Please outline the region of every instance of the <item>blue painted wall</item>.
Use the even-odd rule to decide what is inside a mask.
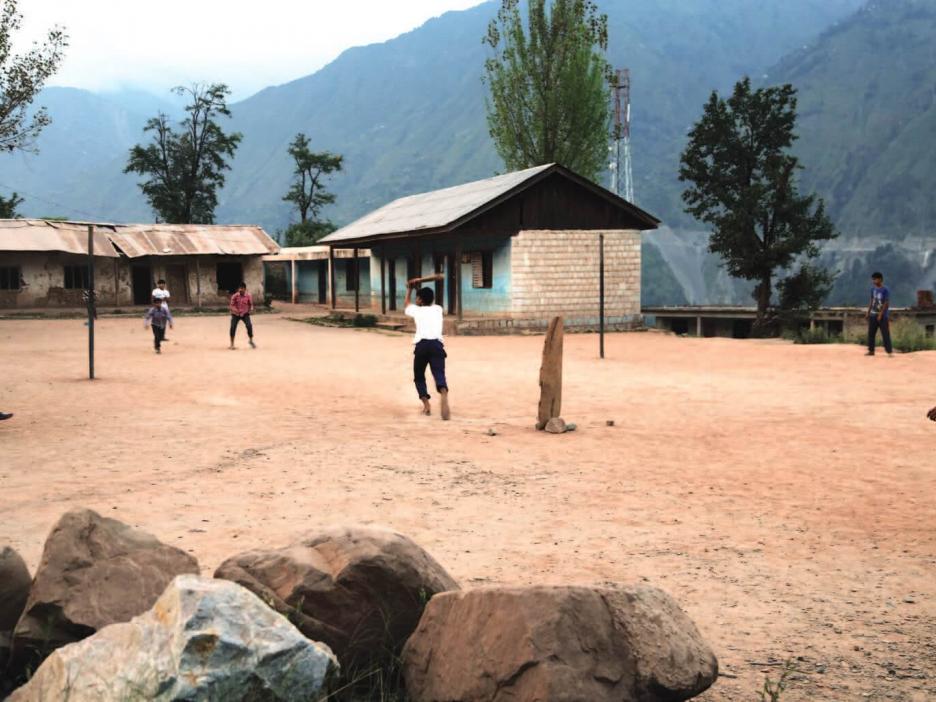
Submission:
[[[296,270],[298,301],[305,303],[319,303],[319,276],[323,275],[326,279],[326,304],[328,300],[327,275],[327,262],[313,261],[296,261]],[[353,302],[355,296],[354,291],[347,291],[347,262],[352,259],[335,259],[336,296],[341,303]],[[360,298],[362,307],[368,307],[371,293],[370,282],[370,271],[367,261],[363,260],[360,264]],[[290,292],[292,288],[291,267],[287,261],[286,267],[287,289]]]
[[[492,288],[472,288],[471,263],[462,263],[462,302],[464,315],[476,315],[507,313],[511,311],[510,236],[472,236],[463,241],[464,252],[487,250],[493,252]],[[391,242],[372,247],[371,272],[373,305],[379,310],[381,302],[380,258],[395,258],[397,311],[402,311],[407,275],[407,260],[416,246],[412,239],[399,242]],[[419,241],[423,275],[430,275],[434,270],[434,254],[451,253],[454,249],[454,241],[440,238],[435,240],[427,239]],[[387,289],[387,306],[389,311],[391,290]],[[386,283],[389,287],[389,271],[386,271]],[[447,300],[437,301],[445,307]]]

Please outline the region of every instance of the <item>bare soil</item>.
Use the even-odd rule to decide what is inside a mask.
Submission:
[[[4,362],[0,409],[17,415],[0,426],[0,543],[9,542],[36,568],[47,531],[64,510],[82,505],[136,525],[196,554],[207,575],[227,556],[252,547],[282,545],[320,525],[352,522],[385,524],[409,535],[431,552],[463,585],[648,581],[670,592],[691,615],[720,658],[722,676],[703,700],[754,700],[766,674],[775,680],[788,659],[796,666],[782,700],[935,699],[936,693],[936,428],[924,415],[936,402],[936,352],[864,358],[860,346],[795,346],[782,342],[686,339],[651,333],[610,335],[605,361],[598,360],[596,335],[566,336],[563,417],[579,426],[574,434],[548,435],[534,431],[542,337],[460,337],[447,340],[453,418],[423,417],[412,386],[410,338],[371,330],[329,329],[266,314],[255,319],[258,350],[249,350],[241,327],[238,351],[227,351],[227,317],[181,317],[159,357],[139,319],[102,319],[97,324],[98,380],[88,382],[86,328],[77,320],[0,321],[0,357]]]

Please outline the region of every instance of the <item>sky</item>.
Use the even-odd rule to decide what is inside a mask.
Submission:
[[[233,89],[233,99],[242,99],[268,85],[280,84],[313,73],[348,48],[388,40],[450,10],[462,10],[482,3],[478,0],[217,0],[18,0],[24,20],[17,46],[41,39],[53,25],[64,26],[71,40],[62,68],[48,84],[100,91],[134,88],[165,95],[172,86],[197,82],[225,82]]]

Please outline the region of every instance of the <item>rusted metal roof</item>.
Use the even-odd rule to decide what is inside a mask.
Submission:
[[[249,225],[216,225],[110,224],[94,223],[94,254],[100,256],[117,257],[122,253],[131,259],[147,256],[203,255],[261,255],[274,253],[280,249],[261,227]],[[14,220],[0,220],[0,251],[58,251],[87,256],[87,223],[18,219]]]
[[[278,245],[259,226],[223,225],[119,225],[109,237],[119,250],[131,258],[146,256],[200,255],[260,255],[273,253],[279,250]]]
[[[12,220],[0,220],[0,251],[37,252],[60,252],[83,255],[88,255],[88,242],[87,225],[73,222],[61,222],[41,220],[16,219]],[[96,225],[94,233],[94,255],[115,258],[119,256],[109,238],[113,230],[111,225]]]
[[[559,173],[600,195],[617,207],[625,210],[643,225],[640,229],[653,229],[659,224],[659,220],[643,210],[558,164],[552,163],[460,185],[397,199],[323,238],[319,242],[333,246],[358,244],[405,234],[419,236],[450,231],[553,173]]]

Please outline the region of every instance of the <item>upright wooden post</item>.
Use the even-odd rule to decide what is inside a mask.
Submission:
[[[336,295],[335,272],[334,248],[330,246],[329,249],[329,258],[328,262],[329,268],[329,287],[331,302],[331,308],[336,310]]]
[[[605,355],[605,274],[604,247],[604,234],[600,233],[599,238],[599,316],[600,359],[604,359]]]
[[[297,266],[295,258],[290,260],[291,268],[291,300],[292,304],[297,304]]]
[[[95,379],[94,356],[94,341],[95,303],[94,298],[95,294],[94,289],[95,282],[94,277],[95,270],[94,257],[94,226],[89,224],[88,227],[88,287],[87,291],[89,344],[89,380]]]
[[[540,386],[541,390],[536,428],[540,430],[544,429],[551,418],[560,417],[561,409],[563,339],[564,331],[563,317],[554,317],[549,324],[544,344],[540,374]]]
[[[380,277],[381,299],[381,314],[386,316],[387,310],[386,281],[385,280],[385,259],[381,252],[379,255],[380,259]]]
[[[360,311],[359,299],[360,285],[360,264],[358,256],[358,248],[353,248],[353,260],[350,269],[354,271],[354,283],[355,305],[355,313]]]
[[[462,291],[462,264],[463,246],[460,238],[456,241],[454,258],[455,274],[455,299],[457,320],[462,322],[463,316]]]
[[[196,268],[196,304],[198,309],[201,309],[202,305],[201,275],[200,268],[200,256],[195,256]]]

